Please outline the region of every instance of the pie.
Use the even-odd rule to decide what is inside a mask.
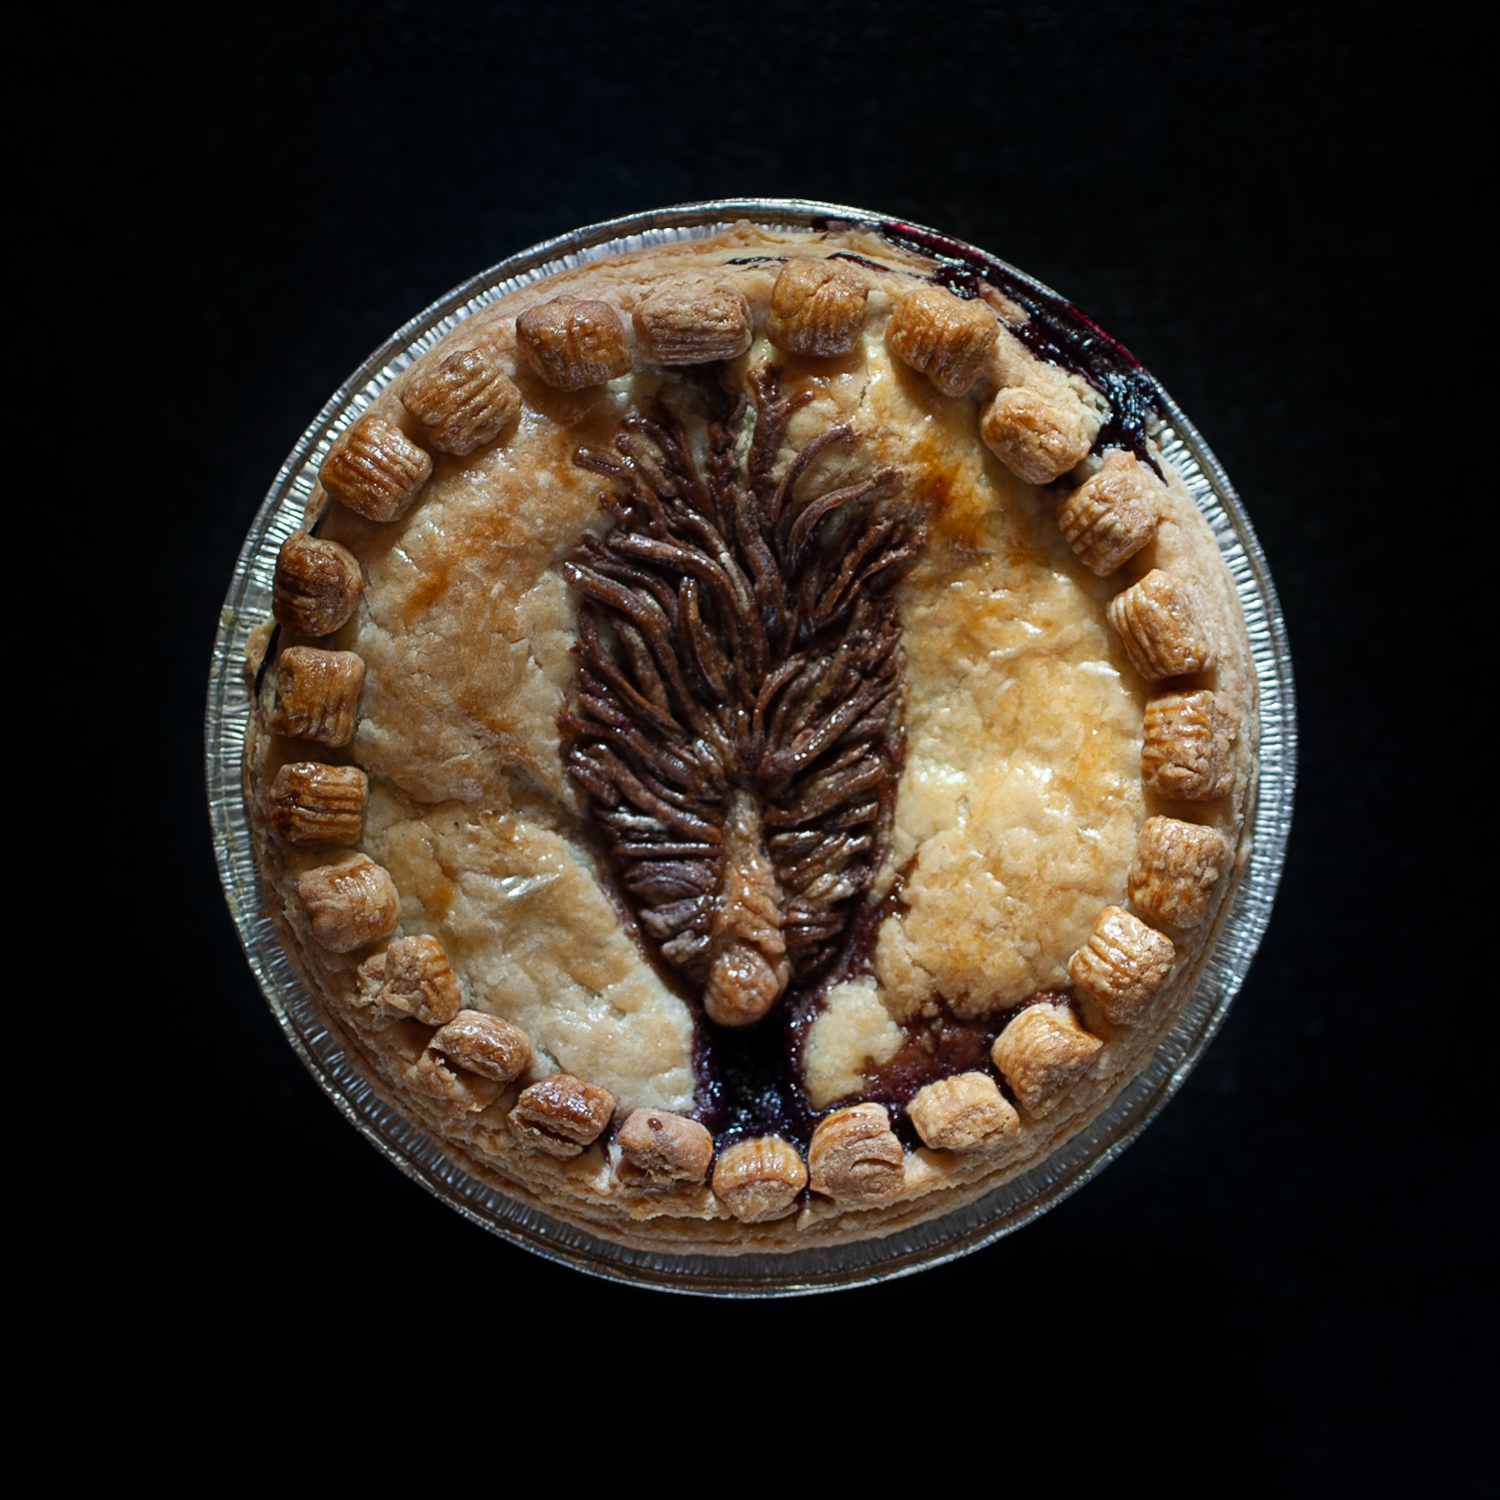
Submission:
[[[1192,991],[1246,861],[1257,742],[1254,672],[1234,588],[1211,533],[1154,439],[1153,388],[1128,355],[1071,308],[988,263],[899,227],[847,224],[806,232],[739,224],[714,236],[599,258],[512,291],[462,319],[340,430],[275,574],[275,625],[257,636],[243,778],[268,905],[295,969],[375,1090],[471,1173],[520,1201],[617,1243],[675,1253],[781,1251],[879,1236],[960,1206],[1037,1164],[1091,1121],[1147,1064]]]

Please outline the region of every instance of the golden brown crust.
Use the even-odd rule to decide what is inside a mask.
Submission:
[[[432,1038],[430,1046],[445,1056],[454,1066],[507,1085],[523,1074],[531,1064],[530,1042],[523,1031],[499,1018],[475,1010],[463,1010],[455,1013]]]
[[[1170,975],[1176,953],[1172,941],[1118,906],[1107,907],[1101,914],[1087,943],[1074,954],[1069,964],[1069,976],[1078,992],[1097,1003],[1112,1022],[1122,1025],[1133,1024]]]
[[[1208,631],[1200,620],[1189,589],[1169,572],[1158,568],[1124,591],[1110,603],[1108,614],[1136,671],[1149,682],[1204,672],[1215,666],[1216,655]]]
[[[1079,558],[1098,576],[1108,576],[1148,545],[1156,532],[1161,484],[1133,455],[1111,449],[1098,472],[1061,502],[1058,514],[1060,528]]]
[[[1014,1140],[1020,1129],[1019,1116],[987,1073],[965,1072],[924,1085],[908,1107],[908,1113],[924,1144],[933,1149],[964,1151],[991,1147]]]
[[[278,623],[300,634],[314,638],[330,635],[344,625],[355,611],[363,590],[363,580],[358,561],[348,549],[334,542],[313,537],[299,530],[286,540],[279,551],[273,585],[273,612]]]
[[[368,797],[368,777],[358,766],[330,766],[315,762],[288,762],[278,770],[268,792],[269,818],[272,833],[290,843],[309,846],[348,846],[357,842],[362,832],[363,817]]]
[[[1141,768],[1143,782],[1149,790],[1167,799],[1199,802],[1226,796],[1233,788],[1237,765],[1233,751],[1240,725],[1240,714],[1227,694],[1201,690],[1185,693],[1168,693],[1154,697],[1146,704]]]
[[[868,289],[863,278],[844,262],[798,257],[786,262],[773,287],[765,334],[778,347],[806,357],[829,358],[848,355],[863,328],[867,313]]]
[[[642,357],[658,364],[672,366],[694,365],[734,359],[747,350],[753,337],[751,310],[744,294],[732,285],[664,285],[653,289],[633,311],[633,322]]]
[[[318,473],[324,489],[355,513],[370,521],[386,523],[396,520],[408,509],[433,471],[430,454],[407,438],[398,426],[379,415],[370,414],[361,419],[332,449]]]
[[[633,362],[619,314],[604,301],[559,297],[519,315],[515,325],[517,352],[531,373],[548,385],[565,392],[577,391],[629,373]]]
[[[1225,868],[1226,845],[1223,836],[1212,827],[1161,816],[1149,818],[1141,831],[1129,879],[1130,900],[1146,915],[1166,925],[1183,928],[1196,927],[1208,916],[1212,897]]]
[[[901,298],[887,325],[886,340],[892,352],[907,365],[925,374],[942,394],[958,398],[971,390],[997,338],[996,319],[983,301],[963,300],[938,287],[919,287]]]
[[[890,1127],[889,1113],[884,1105],[868,1103],[837,1110],[823,1118],[812,1133],[807,1160],[811,1190],[842,1201],[880,1201],[896,1196],[904,1186],[904,1150]]]
[[[724,885],[712,922],[710,940],[711,963],[703,994],[703,1007],[711,1020],[726,1026],[744,1026],[762,1018],[785,990],[791,972],[782,931],[781,890],[773,867],[765,852],[763,828],[753,802],[742,793],[733,797],[725,828]]]
[[[523,1090],[509,1117],[512,1129],[523,1144],[560,1158],[576,1156],[602,1133],[614,1112],[614,1101],[608,1092],[565,1074],[550,1074]]]
[[[883,378],[891,314],[924,268],[857,234],[815,242],[745,228],[711,243],[652,251],[560,274],[546,291],[611,309],[630,381],[567,392],[534,379],[515,321],[538,303],[533,286],[465,319],[460,337],[501,371],[517,367],[526,402],[501,446],[442,461],[415,504],[391,522],[372,523],[335,508],[321,528],[369,570],[368,595],[336,640],[368,663],[349,754],[371,773],[371,799],[356,846],[397,873],[404,938],[430,933],[444,950],[469,1006],[529,1033],[535,1062],[509,1085],[462,1068],[419,1023],[375,1002],[356,976],[362,954],[323,947],[295,890],[305,872],[328,858],[270,836],[271,790],[282,765],[300,754],[274,704],[277,664],[247,740],[247,789],[278,929],[332,1025],[382,1095],[436,1138],[465,1170],[516,1199],[627,1245],[689,1254],[791,1249],[890,1233],[979,1196],[1038,1162],[1096,1115],[1149,1058],[1193,984],[1243,846],[1244,814],[1254,766],[1253,680],[1233,593],[1209,533],[1170,470],[1156,533],[1123,571],[1125,584],[1162,569],[1187,591],[1214,663],[1198,681],[1244,717],[1228,748],[1232,787],[1194,810],[1225,839],[1225,870],[1198,928],[1173,929],[1177,966],[1132,1026],[1100,1021],[1091,1064],[1037,1112],[1026,1111],[979,1150],[936,1143],[905,1157],[899,1190],[884,1199],[811,1195],[795,1142],[721,1149],[713,1180],[658,1184],[599,1134],[554,1156],[510,1122],[523,1088],[560,1071],[620,1102],[622,1116],[643,1108],[692,1122],[691,1024],[620,931],[588,862],[564,836],[578,810],[559,767],[556,721],[571,667],[572,608],[553,561],[580,536],[603,526],[596,479],[573,470],[574,448],[611,442],[620,417],[684,378],[632,362],[623,327],[654,286],[730,282],[744,295],[754,331],[766,329],[782,263],[725,265],[761,253],[819,265],[835,246],[889,263],[881,274],[837,261],[865,290],[864,322],[848,353],[795,369],[811,396],[792,445],[839,421],[856,425],[868,464],[902,467],[908,495],[927,508],[934,539],[903,601],[913,733],[907,764],[923,767],[922,797],[899,804],[894,859],[932,873],[914,892],[959,919],[996,867],[964,873],[962,838],[982,852],[989,818],[1031,839],[1028,745],[1071,773],[1089,762],[1054,720],[1029,722],[1016,750],[995,720],[967,726],[941,663],[968,661],[967,680],[1012,649],[979,601],[1025,599],[1014,573],[989,575],[974,558],[1022,559],[1060,592],[1036,597],[1072,622],[1080,712],[1115,745],[1091,775],[1112,778],[1124,815],[1100,842],[1112,852],[1041,935],[1042,969],[1013,981],[1034,988],[1061,983],[1103,905],[1124,906],[1131,853],[1148,810],[1134,776],[1149,689],[1103,622],[1111,586],[1095,586],[1045,509],[980,444],[979,415],[1000,388],[1036,391],[1086,431],[1099,420],[1068,381],[1001,338],[1003,361],[982,368],[966,398],[949,398],[928,381]],[[941,950],[963,956],[951,926],[920,936],[914,907],[881,928],[907,931],[843,1026],[857,1087],[860,1047],[921,1018],[923,1005],[972,1011],[1015,1002],[1003,980],[982,999],[926,965]],[[1010,669],[1010,702],[1070,702],[1057,680]],[[954,750],[989,743],[1001,776],[978,780]],[[421,435],[395,390],[376,399],[370,414]],[[961,771],[965,823],[933,799]],[[866,475],[842,450],[829,450],[830,473],[847,483]],[[1060,825],[1100,828],[1090,802],[1075,799]],[[1109,712],[1096,715],[1082,686],[1115,681]],[[938,439],[930,459],[913,456],[902,423]],[[730,376],[778,357],[759,337]],[[440,344],[413,367],[412,382],[456,352]],[[560,967],[527,967],[515,954],[533,943]],[[1068,660],[1050,640],[1045,661]],[[1059,815],[1046,803],[1034,828]]]
[[[759,1224],[783,1217],[795,1210],[798,1196],[808,1182],[808,1171],[794,1144],[776,1135],[739,1141],[720,1154],[713,1176],[713,1191],[721,1203],[742,1223]]]
[[[619,1133],[617,1141],[622,1157],[622,1168],[632,1183],[661,1187],[703,1183],[713,1154],[712,1136],[702,1124],[689,1118],[666,1111],[638,1109],[631,1113]]]
[[[501,1085],[493,1079],[453,1065],[450,1058],[430,1045],[405,1072],[405,1080],[413,1088],[437,1102],[447,1115],[460,1119],[487,1109],[500,1093]]]
[[[494,440],[517,415],[521,406],[521,395],[515,384],[483,349],[470,347],[450,353],[436,366],[410,379],[400,395],[407,412],[421,423],[424,438],[439,451],[465,457],[479,447]]]
[[[461,989],[440,943],[428,934],[396,939],[380,954],[362,964],[358,973],[374,999],[387,1010],[429,1026],[443,1027],[459,1015],[463,1003]],[[462,1063],[447,1046],[437,1048]]]
[[[1051,399],[1046,395],[1022,386],[1001,390],[984,413],[980,423],[980,433],[987,446],[1024,482],[1034,485],[1046,485],[1079,463],[1088,454],[1094,434],[1081,406]]]
[[[1066,1007],[1042,1003],[1029,1007],[1007,1025],[994,1044],[993,1059],[1027,1114],[1038,1119],[1052,1112],[1059,1104],[1063,1095],[1086,1076],[1104,1045],[1100,1039],[1089,1034]]]
[[[364,676],[364,662],[357,653],[296,646],[282,650],[274,674],[274,700],[268,720],[273,732],[290,737],[315,741],[334,748],[346,745],[353,738],[358,700]]]
[[[321,866],[303,873],[297,884],[297,894],[306,912],[315,941],[335,953],[349,953],[392,934],[399,919],[399,898],[388,872],[362,854],[331,865]]]

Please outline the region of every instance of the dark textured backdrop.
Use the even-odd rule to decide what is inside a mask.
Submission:
[[[1269,1479],[1296,1493],[1386,1492],[1413,1475],[1480,1492],[1479,1156],[1454,1116],[1488,1084],[1483,1013],[1454,962],[1483,869],[1440,864],[1423,831],[1485,768],[1460,699],[1443,698],[1433,672],[1465,652],[1462,551],[1481,548],[1488,389],[1470,349],[1480,320],[1475,218],[1483,203],[1479,64],[1496,41],[1480,5],[1009,4],[936,7],[768,2],[756,5],[72,5],[24,33],[12,57],[12,183],[29,196],[14,241],[34,260],[18,311],[37,333],[10,414],[61,465],[55,500],[71,520],[40,549],[95,614],[101,583],[119,629],[59,664],[61,722],[109,725],[108,753],[90,744],[81,818],[99,896],[83,926],[54,890],[45,908],[68,921],[57,961],[87,967],[71,1038],[92,1066],[86,1130],[49,1222],[88,1206],[91,1326],[101,1354],[159,1343],[187,1359],[268,1353],[289,1370],[331,1340],[357,1369],[376,1315],[426,1349],[423,1389],[567,1352],[593,1373],[571,1393],[608,1417],[635,1370],[682,1381],[683,1421],[701,1431],[744,1390],[792,1390],[800,1421],[833,1377],[867,1391],[862,1422],[981,1417],[980,1448],[1023,1419],[1081,1447],[1127,1444],[1142,1465],[1212,1455],[1215,1493]],[[1128,345],[1182,402],[1239,487],[1281,589],[1298,671],[1304,758],[1290,863],[1269,937],[1225,1030],[1180,1096],[1116,1166],[1028,1230],[964,1262],[881,1288],[772,1305],[706,1304],[592,1282],[484,1236],[383,1163],[323,1098],[281,1038],[247,970],[217,888],[201,791],[200,712],[217,613],[242,537],[280,461],[335,386],[394,327],[476,269],[572,226],[660,204],[737,194],[825,197],[925,222],[994,250],[1066,293]],[[435,1311],[460,1276],[465,1314]],[[518,1388],[569,1399],[537,1376]]]

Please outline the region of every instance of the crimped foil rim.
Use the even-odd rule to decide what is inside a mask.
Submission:
[[[223,606],[211,663],[205,729],[207,790],[217,863],[227,902],[252,970],[287,1040],[337,1107],[387,1159],[469,1220],[545,1258],[603,1278],[684,1293],[732,1297],[794,1295],[869,1284],[941,1265],[988,1245],[1035,1219],[1115,1161],[1181,1086],[1224,1021],[1266,929],[1285,860],[1296,772],[1295,694],[1284,619],[1264,555],[1242,505],[1217,459],[1171,397],[1153,379],[1163,423],[1153,436],[1178,471],[1215,537],[1239,597],[1258,681],[1261,736],[1249,863],[1203,965],[1197,986],[1145,1069],[1088,1126],[1033,1168],[964,1207],[882,1238],[774,1255],[712,1256],[650,1252],[619,1245],[508,1197],[471,1174],[379,1097],[342,1048],[287,959],[265,906],[241,788],[241,762],[251,697],[243,669],[250,630],[269,619],[272,581],[278,546],[296,527],[328,446],[396,376],[469,314],[523,285],[608,255],[710,235],[744,218],[766,228],[804,229],[830,218],[873,227],[896,221],[854,207],[803,200],[733,199],[685,204],[590,225],[531,247],[478,274],[416,315],[370,355],[329,400],[277,473],[245,540]],[[1042,294],[1055,292],[1003,261],[1006,270]]]

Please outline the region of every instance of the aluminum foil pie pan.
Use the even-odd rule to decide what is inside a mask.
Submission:
[[[619,253],[709,236],[743,218],[772,229],[824,228],[831,219],[931,236],[931,232],[855,208],[797,200],[718,200],[658,210],[590,226],[527,249],[470,279],[412,319],[369,357],[331,398],[282,465],[248,533],[224,603],[210,671],[206,717],[207,790],[220,876],[247,958],[288,1041],[337,1107],[386,1158],[464,1216],[519,1246],[590,1274],[674,1291],[724,1296],[790,1295],[872,1283],[954,1260],[1019,1229],[1088,1181],[1131,1143],[1182,1084],[1221,1025],[1265,932],[1284,862],[1294,792],[1296,741],[1293,680],[1283,618],[1263,553],[1238,498],[1214,455],[1169,395],[1151,380],[1161,424],[1151,434],[1179,473],[1213,534],[1239,597],[1257,676],[1261,732],[1259,778],[1249,810],[1254,847],[1190,997],[1147,1066],[1087,1127],[1033,1168],[964,1207],[886,1237],[777,1255],[710,1256],[660,1253],[621,1246],[510,1198],[476,1178],[380,1097],[330,1028],[284,952],[265,902],[242,794],[241,763],[251,701],[244,666],[251,633],[271,619],[272,583],[278,549],[299,524],[329,445],[385,387],[461,320],[510,292],[558,271]],[[1056,294],[1012,267],[1004,269],[1044,297]],[[948,241],[956,252],[983,253]]]

